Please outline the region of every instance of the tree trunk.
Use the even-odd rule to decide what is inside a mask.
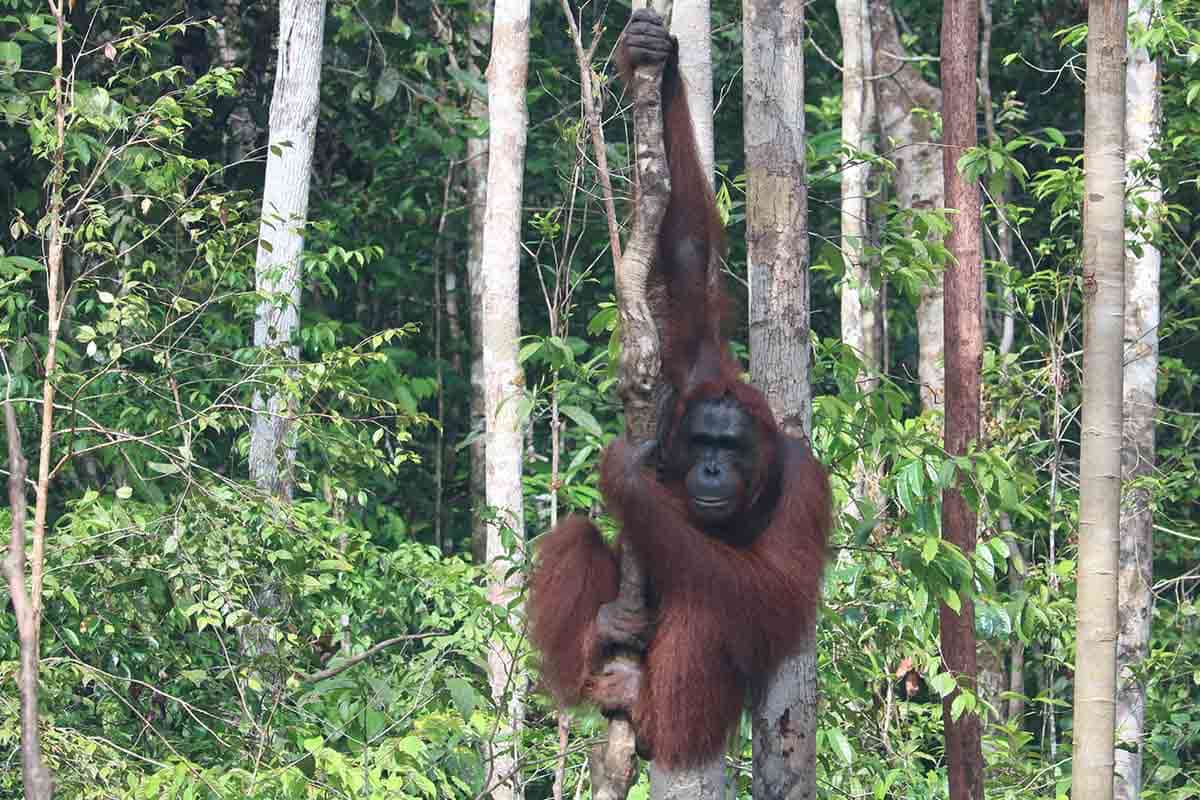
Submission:
[[[1127,181],[1135,201],[1130,210],[1130,228],[1126,232],[1128,278],[1125,283],[1123,433],[1122,469],[1125,482],[1151,475],[1155,464],[1155,420],[1158,353],[1160,251],[1148,240],[1163,195],[1152,170],[1145,180],[1129,167],[1148,162],[1160,139],[1160,94],[1157,63],[1144,47],[1129,52],[1125,124]],[[1152,499],[1148,490],[1135,484],[1126,489],[1122,506],[1118,583],[1119,614],[1117,648],[1118,686],[1115,715],[1118,747],[1114,753],[1116,800],[1138,800],[1141,791],[1145,711],[1145,686],[1134,677],[1135,670],[1148,654],[1152,610]],[[1150,27],[1157,3],[1144,0],[1133,13],[1133,19],[1143,28]]]
[[[744,0],[744,131],[747,184],[746,232],[749,269],[751,379],[766,397],[783,430],[791,436],[808,437],[811,423],[809,284],[804,102],[804,4],[798,0]],[[784,661],[760,696],[753,698],[753,795],[760,800],[815,798],[816,670],[816,632],[810,625],[799,651]]]
[[[889,0],[870,0],[870,21],[876,72],[881,77],[873,82],[881,132],[889,144],[879,150],[895,163],[895,193],[898,205],[906,209],[938,209],[944,207],[944,192],[941,149],[933,140],[932,117],[941,109],[941,91],[926,82],[912,65],[902,60],[908,56],[900,41],[896,21]],[[929,286],[923,287],[917,311],[920,393],[923,409],[941,409],[944,401],[943,345],[943,277],[938,275]]]
[[[943,7],[941,50],[942,110],[944,140],[943,167],[947,208],[954,211],[947,243],[952,259],[945,273],[945,446],[949,456],[965,456],[978,441],[980,428],[980,388],[983,347],[981,303],[980,204],[979,185],[962,177],[955,164],[969,148],[976,147],[976,76],[979,10],[975,0],[947,0]],[[943,698],[943,724],[951,800],[983,800],[983,770],[980,718],[973,710],[955,718],[951,707],[961,693],[957,690]],[[941,647],[945,666],[967,689],[977,689],[977,658],[972,597],[960,595],[961,608],[957,613],[943,602],[940,606]],[[957,484],[943,491],[942,536],[959,547],[969,560],[975,550],[977,517]],[[958,475],[958,482],[969,480],[970,469]]]
[[[484,371],[482,339],[483,300],[482,253],[487,194],[488,140],[481,138],[469,138],[466,145],[467,161],[466,172],[469,237],[467,271],[470,295],[471,351],[470,376],[470,427],[475,436],[470,446],[470,487],[472,508],[479,512],[486,504],[486,466],[485,407],[483,377]],[[490,39],[489,21],[491,4],[488,0],[471,0],[470,49],[468,56],[468,72],[481,78],[477,48],[486,45]],[[475,563],[485,563],[487,528],[482,514],[475,513],[472,520],[471,551]],[[475,91],[468,106],[473,118],[487,119],[487,98]]]
[[[1084,323],[1077,615],[1077,645],[1074,692],[1073,796],[1095,800],[1110,800],[1113,796],[1117,634],[1122,422],[1124,275],[1124,159],[1126,0],[1093,0],[1089,5],[1084,149],[1083,268]]]
[[[867,0],[838,0],[837,8],[843,43],[842,143],[843,148],[840,222],[841,248],[845,272],[841,287],[841,334],[843,343],[856,352],[862,364],[858,385],[865,394],[878,387],[882,363],[880,313],[882,309],[880,288],[872,284],[870,267],[866,260],[865,251],[870,239],[870,217],[868,199],[868,181],[870,169],[865,157],[874,150],[868,135],[875,118],[874,91],[867,86],[866,80],[873,67]],[[854,486],[847,510],[858,520],[878,513],[883,503],[879,470],[874,464],[876,457],[865,455],[854,463]]]
[[[874,118],[874,96],[865,83],[872,63],[869,20],[865,0],[838,0],[837,8],[843,44],[842,144],[843,148],[841,198],[841,249],[846,272],[841,288],[841,333],[843,342],[857,352],[864,366],[863,387],[866,392],[877,386],[880,361],[880,351],[877,333],[877,317],[879,310],[879,294],[870,282],[870,271],[864,259],[864,251],[869,239],[869,222],[867,202],[869,167],[862,156],[873,149],[867,135]]]
[[[684,83],[700,161],[711,184],[714,180],[715,143],[714,138],[712,65],[711,53],[710,0],[676,0],[671,15],[671,33],[679,40],[679,70],[685,78]]]
[[[528,118],[525,98],[529,45],[530,0],[497,0],[494,12],[491,61],[488,68],[489,149],[488,194],[480,269],[483,283],[481,340],[483,351],[486,425],[486,502],[493,515],[487,529],[486,558],[490,569],[489,598],[500,609],[509,606],[520,593],[524,550],[524,524],[522,482],[522,423],[519,400],[524,395],[524,375],[518,362],[520,240],[522,216],[523,174]],[[489,646],[488,671],[491,690],[500,718],[499,734],[489,745],[489,790],[494,800],[513,800],[523,796],[518,771],[517,745],[524,700],[524,680],[511,644],[498,635]]]
[[[281,3],[277,66],[270,113],[270,147],[267,156],[258,247],[255,266],[256,288],[261,298],[255,315],[254,342],[256,347],[276,350],[287,361],[295,361],[299,355],[294,339],[298,332],[301,285],[301,265],[315,135],[318,118],[325,0],[285,0]],[[255,392],[249,459],[249,474],[262,491],[290,500],[292,493],[295,450],[291,402],[279,391],[267,397]]]

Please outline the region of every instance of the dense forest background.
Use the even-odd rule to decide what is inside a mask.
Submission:
[[[486,682],[487,647],[500,640],[518,649],[521,680],[533,680],[519,615],[488,601],[482,564],[478,313],[477,149],[486,136],[487,10],[465,0],[330,2],[327,17],[295,358],[254,346],[255,270],[279,17],[274,2],[75,2],[67,15],[64,58],[71,77],[62,151],[55,147],[54,21],[39,2],[4,0],[0,14],[0,219],[0,389],[14,408],[27,459],[37,464],[48,341],[46,264],[50,211],[62,215],[64,246],[47,513],[41,654],[43,747],[63,798],[477,797],[487,778],[486,746],[500,725]],[[939,666],[937,603],[964,591],[975,597],[988,797],[1066,797],[1070,787],[1081,384],[1081,249],[1084,5],[1070,0],[993,3],[975,171],[985,189],[985,331],[983,432],[968,493],[980,512],[980,545],[971,560],[939,539],[939,502],[955,466],[942,450],[940,411],[921,404],[916,309],[921,292],[945,266],[942,211],[896,205],[890,144],[873,135],[868,256],[883,308],[880,382],[864,387],[857,355],[841,341],[842,39],[833,2],[807,5],[806,75],[814,449],[833,477],[837,507],[848,507],[864,457],[882,476],[872,501],[838,517],[819,628],[818,786],[826,797],[946,798],[941,698],[955,683]],[[622,423],[615,394],[616,316],[608,231],[580,100],[579,69],[562,4],[533,2],[520,313],[525,389],[524,523],[531,539],[567,510],[599,511],[595,460]],[[1148,161],[1131,166],[1130,206],[1137,206],[1138,182],[1157,178],[1164,196],[1146,236],[1162,254],[1155,468],[1137,482],[1154,509],[1152,635],[1136,678],[1145,687],[1144,798],[1200,797],[1200,486],[1195,479],[1200,441],[1200,3],[1168,0],[1131,36],[1161,67],[1162,138]],[[739,308],[746,308],[741,7],[712,2],[717,197],[728,225],[728,280]],[[562,752],[564,797],[586,790],[585,749],[604,726],[599,715],[577,714],[563,752],[552,703],[532,694],[517,752],[526,797],[549,797]],[[630,9],[603,1],[579,8],[585,39],[599,29],[595,66],[619,217],[628,220],[630,122],[607,60]],[[286,396],[297,423],[290,503],[257,489],[248,466],[253,395],[267,391]],[[20,796],[16,625],[0,614],[0,797]],[[907,63],[936,85],[941,3],[893,0]],[[739,786],[749,780],[748,730],[731,753]],[[323,673],[383,642],[388,646],[329,678]],[[748,334],[742,313],[732,336],[743,357]],[[61,157],[63,192],[49,179]]]

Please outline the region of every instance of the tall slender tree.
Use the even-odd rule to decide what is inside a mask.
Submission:
[[[807,436],[811,430],[810,343],[807,204],[804,103],[804,3],[799,0],[743,0],[744,135],[746,155],[747,197],[746,220],[749,278],[751,379],[764,393],[780,425],[790,435]],[[815,798],[816,668],[815,626],[809,626],[801,650],[783,662],[753,705],[753,795],[759,799]]]
[[[901,41],[892,2],[888,0],[869,0],[870,24],[877,79],[873,81],[879,125],[883,138],[878,151],[895,164],[894,187],[895,199],[901,209],[931,210],[945,207],[941,149],[934,140],[934,113],[941,108],[941,90],[926,81],[911,60]],[[921,289],[917,312],[919,358],[918,370],[922,408],[942,409],[944,394],[943,343],[943,277],[939,275]]]
[[[841,287],[841,340],[858,353],[865,369],[864,386],[869,389],[875,384],[880,364],[880,345],[877,328],[880,295],[871,285],[869,268],[863,256],[869,238],[868,199],[869,163],[863,158],[872,145],[868,134],[873,123],[875,99],[867,80],[873,62],[870,41],[870,23],[866,0],[838,0],[837,9],[843,44],[842,123],[841,243],[845,274]]]
[[[524,516],[522,486],[523,425],[520,400],[524,392],[524,374],[518,361],[519,319],[519,280],[524,162],[528,122],[525,94],[529,47],[530,0],[497,0],[493,14],[491,59],[487,70],[488,88],[489,148],[486,209],[480,270],[483,285],[481,338],[483,354],[486,428],[486,498],[490,513],[485,553],[490,572],[488,594],[496,607],[510,609],[520,593],[524,544]],[[513,645],[499,636],[489,643],[488,670],[491,693],[501,719],[499,735],[489,745],[489,790],[494,800],[515,800],[523,795],[518,770],[517,744],[524,704],[524,686]]]
[[[258,247],[255,266],[256,288],[260,296],[254,323],[255,346],[275,350],[286,361],[295,361],[299,354],[295,339],[300,327],[301,267],[319,103],[325,8],[325,0],[283,0],[279,10],[280,29],[274,89],[270,110],[270,144],[267,156]],[[294,486],[293,465],[295,456],[294,425],[289,400],[281,390],[254,393],[249,461],[250,476],[262,490],[289,500]]]
[[[964,457],[978,440],[980,428],[980,390],[983,343],[981,303],[980,196],[977,182],[965,178],[956,166],[959,159],[977,144],[976,120],[979,0],[947,0],[944,5],[941,32],[941,62],[943,137],[943,169],[947,209],[953,211],[947,245],[953,260],[945,272],[944,319],[945,386],[945,446],[949,456]],[[983,800],[983,769],[979,715],[972,711],[955,714],[959,689],[943,698],[943,722],[951,800]],[[969,690],[977,687],[976,641],[973,598],[959,596],[960,609],[953,609],[943,601],[940,606],[941,647],[945,666]],[[942,535],[970,558],[976,545],[976,515],[957,484],[943,490]]]
[[[1089,4],[1084,147],[1083,268],[1084,323],[1077,614],[1073,736],[1072,796],[1094,800],[1109,800],[1113,797],[1119,549],[1122,435],[1125,235],[1124,160],[1127,0],[1094,0]]]
[[[468,241],[467,274],[470,291],[471,351],[470,380],[470,415],[472,432],[481,433],[486,426],[482,337],[483,295],[482,259],[487,196],[488,140],[481,137],[471,137],[466,142],[466,178],[468,217]],[[474,77],[482,77],[479,67],[482,57],[480,51],[489,41],[491,0],[471,0],[467,65],[468,72]],[[486,503],[486,435],[475,435],[470,448],[470,488],[473,508],[480,508]],[[472,518],[472,555],[476,563],[483,563],[486,558],[487,527],[481,513]],[[476,119],[487,119],[487,97],[473,91],[468,111]]]
[[[1126,181],[1130,192],[1129,227],[1125,234],[1127,250],[1125,283],[1122,470],[1124,480],[1133,482],[1124,492],[1121,521],[1118,588],[1119,611],[1117,650],[1118,685],[1116,703],[1115,797],[1119,800],[1138,800],[1142,785],[1142,759],[1145,730],[1146,687],[1135,673],[1148,654],[1153,601],[1152,591],[1153,515],[1150,491],[1136,481],[1149,475],[1155,467],[1155,416],[1157,401],[1160,252],[1151,238],[1163,194],[1150,158],[1159,145],[1161,105],[1158,63],[1145,47],[1136,47],[1131,38],[1148,30],[1160,4],[1155,0],[1142,0],[1132,12],[1128,60],[1125,124]]]

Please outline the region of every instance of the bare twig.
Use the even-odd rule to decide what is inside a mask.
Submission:
[[[592,60],[600,40],[599,29],[593,31],[594,37],[591,46],[584,50],[580,29],[567,0],[561,0],[563,11],[568,21],[580,71],[581,99],[585,118],[591,137],[609,232],[611,250],[614,264],[618,264],[621,259],[620,239],[602,124],[593,81]]]
[[[381,651],[398,643],[447,635],[440,632],[404,635],[391,638],[378,643],[362,653],[352,657],[337,665],[317,672],[298,675],[299,679],[305,683],[314,683],[331,678],[371,657]]]

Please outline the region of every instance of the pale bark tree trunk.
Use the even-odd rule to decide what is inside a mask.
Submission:
[[[470,446],[470,490],[473,509],[480,510],[486,503],[486,438],[483,433],[485,427],[484,372],[482,338],[483,298],[482,253],[487,194],[488,140],[481,138],[467,139],[467,194],[469,235],[467,273],[470,292],[471,348],[470,381],[471,385],[470,410],[471,430],[476,434]],[[477,48],[485,47],[490,39],[489,23],[491,0],[471,0],[470,50],[467,69],[473,75],[480,77]],[[471,551],[475,563],[483,563],[486,558],[487,527],[481,515],[475,514],[472,522]],[[470,102],[469,111],[473,118],[487,119],[487,98],[476,92]]]
[[[299,351],[293,340],[298,331],[301,284],[301,266],[315,135],[318,120],[325,0],[285,0],[281,4],[276,74],[270,113],[270,146],[267,156],[259,240],[255,266],[256,288],[261,297],[255,315],[254,346],[278,350],[286,361],[296,361]],[[294,483],[293,468],[295,453],[292,410],[288,399],[280,392],[271,392],[269,397],[254,393],[249,462],[250,476],[263,491],[290,500]]]
[[[866,82],[872,63],[869,20],[865,0],[838,0],[837,9],[843,44],[842,144],[843,148],[841,198],[841,247],[846,272],[841,288],[841,333],[843,342],[857,352],[864,366],[863,387],[868,392],[878,384],[880,352],[877,330],[880,294],[871,284],[869,267],[864,258],[864,251],[869,239],[868,186],[869,166],[862,156],[872,149],[867,135],[874,117],[874,97]]]
[[[490,572],[488,596],[499,610],[511,604],[521,589],[524,548],[524,516],[522,486],[523,424],[519,401],[524,392],[524,374],[518,362],[520,240],[522,216],[523,175],[528,119],[525,97],[529,47],[530,0],[497,0],[493,17],[491,60],[488,69],[489,149],[488,194],[480,269],[483,283],[481,340],[483,351],[486,428],[486,501],[493,514],[487,530],[486,557]],[[498,636],[490,643],[488,658],[489,683],[500,720],[498,734],[489,745],[489,790],[494,800],[513,800],[522,796],[517,748],[524,703],[524,679],[511,643]]]
[[[807,438],[811,424],[809,285],[804,102],[804,3],[798,0],[744,0],[744,136],[746,153],[747,205],[746,219],[749,272],[751,379],[763,392],[784,432]],[[815,629],[809,625],[800,651],[783,662],[753,706],[753,795],[760,800],[815,798],[816,664]]]
[[[979,12],[976,0],[947,0],[943,7],[940,58],[943,93],[943,167],[947,208],[955,211],[946,243],[952,259],[945,273],[945,444],[948,456],[963,457],[980,438],[980,389],[983,348],[981,301],[980,196],[977,182],[966,180],[955,165],[965,152],[978,144],[976,127],[978,31]],[[983,800],[983,769],[979,714],[968,711],[955,719],[951,707],[959,695],[958,689],[943,699],[943,724],[951,800]],[[942,601],[940,605],[941,648],[945,667],[968,689],[977,689],[977,660],[973,598],[960,594],[961,607],[957,613]],[[977,518],[957,484],[943,490],[942,534],[970,559],[975,550]],[[956,480],[968,480],[969,469]]]
[[[1128,0],[1093,0],[1089,5],[1084,149],[1083,270],[1084,323],[1077,615],[1077,648],[1074,690],[1073,796],[1095,800],[1110,800],[1113,796],[1120,510],[1122,433],[1124,273],[1124,182],[1125,56]]]
[[[896,202],[901,208],[930,210],[944,207],[944,192],[941,149],[933,140],[932,118],[941,107],[941,91],[925,81],[912,65],[903,61],[907,55],[900,41],[896,21],[889,0],[870,0],[870,22],[876,73],[881,76],[874,84],[877,110],[881,131],[888,143],[879,150],[897,165],[894,179]],[[943,343],[943,277],[939,276],[923,289],[917,311],[920,393],[923,409],[941,409],[944,401]]]
[[[1129,167],[1148,163],[1160,139],[1160,96],[1158,64],[1145,48],[1129,51],[1125,113],[1126,174],[1132,196],[1139,200],[1130,209],[1131,226],[1126,232],[1128,270],[1125,284],[1123,438],[1122,469],[1125,482],[1151,475],[1155,464],[1155,423],[1158,350],[1160,252],[1148,239],[1148,226],[1154,222],[1163,194],[1155,176],[1141,180]],[[1128,488],[1123,499],[1118,581],[1119,612],[1117,650],[1119,680],[1115,715],[1118,747],[1114,754],[1116,770],[1114,794],[1117,800],[1138,800],[1141,791],[1145,712],[1145,686],[1133,674],[1148,653],[1151,618],[1153,609],[1152,574],[1153,518],[1150,491],[1137,485]],[[1143,29],[1151,25],[1157,2],[1143,0],[1133,12],[1133,21]]]
[[[676,0],[671,13],[671,33],[679,39],[679,67],[684,83],[700,160],[711,184],[714,180],[714,153],[713,88],[711,54],[710,0]]]
[[[863,392],[871,392],[878,386],[882,363],[881,332],[881,292],[872,283],[865,251],[870,239],[870,220],[868,198],[869,163],[865,160],[874,147],[868,136],[875,119],[874,90],[867,85],[867,78],[874,70],[867,0],[838,0],[837,8],[843,43],[842,158],[841,211],[840,217],[841,247],[845,271],[840,298],[842,342],[857,352],[862,364],[859,385]],[[876,459],[860,457],[854,467],[854,489],[847,511],[859,519],[878,512],[883,502],[879,470],[869,463]]]

